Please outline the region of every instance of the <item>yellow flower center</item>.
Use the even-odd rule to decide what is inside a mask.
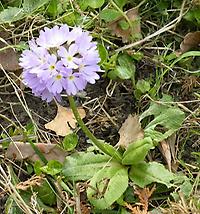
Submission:
[[[60,80],[62,77],[63,76],[59,74],[56,76],[56,80]]]
[[[67,77],[70,79],[68,80],[72,80],[76,77],[72,76]]]
[[[67,61],[72,61],[73,59],[73,57],[72,56],[68,56],[67,59]]]
[[[50,65],[49,69],[52,70],[54,70],[55,69],[55,65]]]

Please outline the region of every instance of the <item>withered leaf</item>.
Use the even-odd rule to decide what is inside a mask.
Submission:
[[[191,32],[185,35],[184,39],[181,43],[180,46],[181,54],[182,54],[193,48],[198,47],[200,44],[200,31],[195,31],[197,32]]]
[[[138,195],[139,200],[141,205],[142,205],[143,209],[144,210],[142,210],[144,214],[147,214],[148,212],[148,210],[149,200],[156,188],[155,184],[150,190],[148,187],[146,187],[142,189],[138,188],[139,189],[136,189],[134,193],[137,195]]]
[[[137,115],[129,115],[128,117],[122,125],[119,131],[120,137],[120,139],[117,145],[123,147],[123,148],[127,148],[129,144],[135,142],[137,140],[143,139],[144,137],[144,132],[139,121],[139,119]]]
[[[128,42],[131,38],[136,39],[140,38],[141,36],[141,32],[140,19],[137,8],[132,8],[125,13],[129,20],[131,24],[131,26],[130,27],[128,22],[127,24],[129,25],[125,28],[124,27],[123,29],[122,24],[128,21],[122,16],[113,21],[108,24],[108,28],[111,30],[112,34],[117,36],[118,37],[122,37],[122,41],[124,42]]]
[[[7,48],[4,50],[0,51],[0,65],[2,65],[3,69],[7,71],[15,71],[20,69],[20,67],[18,63],[19,54],[16,52],[11,48]],[[7,47],[9,45],[11,45],[11,43],[10,41],[6,41],[9,34],[4,31],[0,31],[0,49]],[[5,40],[6,42],[6,43],[4,42]]]
[[[34,162],[40,159],[32,147],[29,143],[15,142],[11,142],[13,143],[10,143],[5,155],[6,155],[7,158],[13,159],[21,161],[22,160],[29,160]],[[60,162],[64,162],[66,155],[67,157],[67,152],[57,145],[53,144],[38,143],[36,144],[35,144],[40,150],[43,154],[47,160],[57,160]]]
[[[75,119],[72,111],[70,108],[66,108],[58,104],[57,105],[58,109],[57,110],[57,114],[55,118],[50,122],[46,124],[45,123],[45,128],[56,132],[56,134],[61,136],[65,136],[68,134],[72,133],[71,127],[72,128],[76,128],[76,119]],[[82,119],[83,118],[86,116],[85,110],[82,108],[78,108],[78,111]],[[68,124],[69,122],[69,126]]]
[[[164,140],[160,142],[159,148],[167,164],[169,171],[171,171],[171,154],[170,147],[167,141]]]

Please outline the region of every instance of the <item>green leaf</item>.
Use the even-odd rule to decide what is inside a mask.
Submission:
[[[40,161],[41,160],[37,160],[36,162],[35,160],[34,167],[34,171],[36,175],[40,175],[42,173],[41,169],[42,165]]]
[[[183,54],[174,61],[170,66],[171,67],[172,67],[177,63],[183,59],[185,58],[192,57],[196,57],[194,56],[198,57],[196,56],[200,57],[200,51],[189,51]],[[194,73],[192,74],[200,73],[200,70],[193,71],[185,70],[187,73]]]
[[[162,98],[162,99],[158,100],[161,102],[159,104],[155,102],[151,102],[150,107],[144,112],[140,115],[140,121],[146,117],[152,115],[156,116],[155,117],[159,115],[167,109],[171,107],[171,104],[166,103],[169,102],[173,102],[173,100],[171,96],[167,95],[164,94]],[[163,102],[164,104],[161,103]]]
[[[129,175],[130,179],[137,185],[142,188],[146,187],[145,186],[154,182],[161,183],[165,185],[169,188],[172,186],[171,182],[174,178],[175,177],[173,173],[169,172],[163,165],[156,162],[151,162],[149,163],[143,162],[141,163],[136,164],[138,165],[133,165],[130,170]]]
[[[120,17],[121,17],[121,13],[119,11],[112,9],[105,9],[101,11],[99,15],[101,19],[107,22],[110,22],[115,20]]]
[[[6,6],[11,6],[11,7],[20,7],[20,5],[22,4],[22,0],[6,0],[6,1],[4,0],[3,2],[5,3],[6,2]],[[2,4],[0,3],[0,5]],[[2,1],[1,2],[2,2]],[[5,5],[4,6],[5,6]]]
[[[114,0],[114,1],[118,6],[118,7],[122,9],[124,5],[129,1],[127,0]]]
[[[66,178],[73,181],[82,180],[87,180],[94,176],[95,173],[99,171],[102,167],[108,166],[109,164],[110,157],[106,155],[96,154],[89,152],[90,153],[78,152],[80,153],[73,154],[70,156],[66,157],[63,168],[63,171],[62,171]]]
[[[33,190],[38,193],[39,194],[37,194],[39,198],[40,198],[43,203],[51,206],[56,203],[56,196],[53,190],[53,189],[47,181],[46,178],[42,183],[41,185],[37,186],[34,187]]]
[[[145,139],[137,140],[137,141],[130,144],[125,152],[123,156],[122,163],[124,165],[128,165],[137,164],[139,162],[143,161],[149,150],[154,148],[154,146],[152,142],[151,138],[143,138]]]
[[[48,6],[47,11],[48,15],[52,16],[54,19],[58,14],[58,2],[59,4],[58,0],[50,0],[50,2]]]
[[[119,164],[112,164],[110,167],[101,169],[99,172],[97,172],[91,180],[89,185],[94,188],[88,188],[87,193],[88,198],[91,203],[98,209],[106,209],[110,207],[116,200],[120,198],[127,188],[128,186],[128,169]]]
[[[177,190],[176,191],[170,194],[174,197],[175,202],[176,201],[180,200],[180,194],[178,194],[179,191],[180,192],[184,195],[184,196],[187,200],[188,199],[193,190],[192,185],[189,178],[187,176],[180,174],[179,174],[175,176],[174,183],[176,187],[176,189],[177,189],[178,189],[178,192],[177,192]]]
[[[24,214],[24,212],[22,212],[22,211],[17,205],[14,199],[13,199],[10,195],[6,201],[4,208],[5,210],[4,209],[5,214]]]
[[[100,141],[100,142],[104,148],[105,153],[111,157],[112,157],[116,160],[120,162],[121,162],[122,158],[122,156],[120,152],[115,148],[111,145],[107,143],[103,142]]]
[[[136,89],[140,90],[142,93],[148,92],[150,89],[150,83],[148,81],[142,80],[138,80],[137,84],[136,85]]]
[[[37,9],[41,7],[50,1],[48,0],[24,0],[23,5],[23,10],[27,13],[31,13]]]
[[[118,149],[107,143],[103,140],[98,140],[98,142],[99,146],[104,150],[100,150],[99,147],[98,147],[90,140],[88,140],[88,142],[95,146],[97,150],[99,150],[101,152],[106,153],[104,154],[108,155],[113,158],[119,162],[121,162],[122,158],[122,155],[120,151],[118,151]]]
[[[99,44],[97,45],[99,53],[101,60],[100,64],[101,64],[105,61],[107,60],[108,56],[108,52],[105,47],[101,44]]]
[[[141,120],[148,116],[153,115],[154,119],[144,128],[145,137],[151,137],[154,141],[159,142],[169,137],[170,136],[180,128],[183,121],[185,117],[184,112],[179,109],[179,108],[175,106],[171,106],[170,104],[164,103],[162,105],[162,102],[172,102],[171,97],[166,95],[164,95],[160,102],[161,103],[151,103],[151,106],[140,116],[140,120]],[[157,130],[157,127],[163,127],[164,127],[164,134],[163,132],[163,128],[162,129],[161,131]]]
[[[99,8],[104,4],[105,0],[87,0],[87,2],[88,6],[89,6],[95,9],[95,8]]]
[[[62,140],[63,148],[67,151],[71,151],[75,148],[78,143],[78,135],[74,133],[71,133],[64,137],[63,142]]]
[[[135,74],[135,66],[132,59],[131,58],[131,57],[126,54],[124,54],[120,56],[119,55],[118,60],[119,66],[116,67],[116,73],[119,78],[124,80],[125,79],[133,79]]]
[[[1,12],[0,13],[0,24],[7,23],[9,23],[17,21],[25,17],[25,14],[22,8],[12,7],[7,8],[9,9],[5,9]]]
[[[179,109],[175,108],[171,107],[173,108],[168,109],[164,112],[158,116],[146,126],[144,130],[145,134],[145,136],[149,136],[150,137],[156,141],[159,142],[167,138],[177,131],[180,128],[183,121],[185,117],[184,113]],[[160,131],[155,130],[155,128],[158,126],[162,126],[166,128],[168,130],[163,133]]]
[[[130,26],[129,27],[129,23],[125,20],[123,19],[119,21],[118,24],[121,28],[123,30],[128,30]]]
[[[52,175],[52,176],[57,174],[61,172],[62,170],[62,165],[59,161],[55,160],[52,160],[48,161],[48,162],[46,166],[41,167],[41,171],[43,171],[45,173]]]

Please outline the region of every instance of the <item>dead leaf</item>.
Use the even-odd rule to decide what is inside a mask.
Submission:
[[[143,139],[144,137],[144,132],[139,121],[139,119],[137,115],[129,115],[128,117],[122,125],[119,131],[120,137],[119,141],[117,145],[123,147],[123,148],[127,148],[129,144],[135,142],[137,140]]]
[[[181,54],[182,54],[193,48],[198,47],[200,44],[200,31],[195,31],[197,32],[192,32],[185,35],[184,39],[181,43],[180,46]]]
[[[4,70],[9,71],[15,71],[20,69],[19,63],[18,62],[19,54],[12,49],[13,48],[9,48],[2,51],[0,51],[0,63],[2,66]],[[8,33],[4,31],[0,31],[0,49],[4,48],[12,44],[11,43],[10,41],[7,41],[7,39],[9,36],[9,34]]]
[[[17,142],[12,142],[14,143],[10,143],[5,155],[8,158],[17,160],[21,161],[22,160],[29,160],[34,162],[40,159],[32,147],[29,143]],[[40,150],[43,154],[47,160],[57,160],[62,163],[65,159],[68,153],[60,147],[58,145],[54,144],[36,143],[38,144],[35,144]]]
[[[150,190],[148,187],[142,188],[144,189],[137,188],[134,192],[137,196],[138,194],[139,201],[138,205],[134,206],[136,205],[132,206],[131,204],[125,203],[125,206],[130,210],[132,214],[148,214],[149,212],[148,213],[149,200],[151,196],[155,190],[155,184]]]
[[[56,132],[56,134],[61,136],[65,136],[68,134],[72,133],[71,127],[72,129],[76,128],[76,119],[75,119],[72,111],[70,108],[66,108],[58,104],[57,105],[58,109],[57,110],[57,114],[55,118],[50,122],[46,124],[45,123],[45,128]],[[78,111],[82,119],[83,118],[86,116],[85,110],[82,108],[78,108]],[[68,124],[69,122],[69,126]]]
[[[142,189],[141,188],[137,188],[135,191],[135,194],[139,196],[138,197],[142,207],[143,207],[143,211],[147,212],[146,213],[148,212],[148,208],[149,200],[154,191],[155,191],[156,187],[155,184],[150,190],[149,187],[146,187]]]
[[[37,186],[41,186],[41,184],[42,184],[44,180],[44,176],[34,176],[36,175],[33,176],[29,179],[23,182],[21,182],[16,185],[16,189],[25,191],[31,187]]]
[[[171,172],[171,153],[169,143],[165,140],[164,140],[160,142],[159,147],[160,150],[167,164],[169,172],[170,170]]]
[[[126,15],[130,21],[131,25],[131,28],[130,26],[126,29],[122,29],[121,25],[119,24],[127,20],[122,16],[113,21],[109,23],[108,28],[111,30],[112,34],[116,35],[118,37],[122,37],[122,41],[124,42],[128,42],[128,39],[129,41],[131,37],[135,39],[139,38],[141,37],[141,33],[140,18],[138,13],[138,9],[137,8],[133,8],[125,12]]]

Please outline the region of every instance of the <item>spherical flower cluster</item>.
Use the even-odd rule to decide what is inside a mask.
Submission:
[[[34,95],[39,96],[44,100],[51,101],[54,97],[60,99],[61,92],[66,91],[67,95],[74,95],[85,88],[88,82],[94,84],[97,79],[99,79],[97,72],[101,70],[98,64],[100,60],[96,43],[92,41],[92,38],[88,32],[84,32],[80,27],[74,27],[71,31],[67,25],[63,25],[59,27],[55,26],[52,28],[45,28],[41,30],[37,39],[32,39],[29,43],[30,49],[23,52],[20,58],[20,65],[23,69],[23,80],[26,85],[31,88]]]

